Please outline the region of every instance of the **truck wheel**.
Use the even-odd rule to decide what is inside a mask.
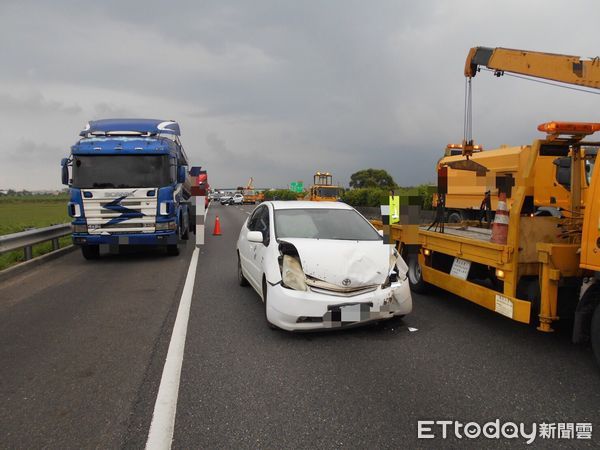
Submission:
[[[175,244],[171,244],[173,245],[167,245],[167,254],[170,256],[177,256],[180,254],[180,250],[179,245]]]
[[[171,244],[167,245],[167,254],[170,256],[176,256],[180,254],[180,250],[179,243],[182,237],[181,229],[178,225],[176,232],[177,238],[177,243],[175,244]]]
[[[181,235],[181,239],[184,240],[188,240],[189,238],[189,231],[190,227],[188,223],[188,226],[181,229],[183,230],[183,231]],[[179,222],[182,224],[183,224],[183,221]]]
[[[239,285],[245,287],[249,285],[249,283],[243,274],[241,266],[241,261],[238,252],[238,279]]]
[[[82,254],[85,259],[88,260],[98,259],[99,257],[99,245],[82,245],[81,248]]]
[[[590,333],[590,338],[593,350],[597,363],[600,364],[600,305],[595,308],[594,316],[593,315]]]
[[[455,212],[451,212],[448,216],[448,223],[461,223],[463,220],[462,216],[459,212],[453,211]]]
[[[428,289],[429,284],[424,281],[422,277],[422,273],[420,265],[418,259],[418,254],[414,253],[408,255],[408,259],[407,263],[408,267],[408,277],[409,283],[411,290],[417,293],[422,294],[426,293]]]

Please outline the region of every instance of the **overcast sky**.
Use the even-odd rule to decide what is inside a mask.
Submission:
[[[0,0],[0,188],[52,189],[61,187],[59,164],[89,119],[135,117],[178,120],[182,129],[182,140],[192,163],[206,167],[212,186],[238,186],[253,175],[256,187],[285,186],[291,181],[304,180],[308,185],[315,170],[330,170],[341,184],[347,185],[351,173],[369,167],[387,169],[400,186],[435,181],[434,166],[447,142],[461,142],[463,130],[464,62],[470,46],[508,47],[589,56],[600,55],[598,24],[600,2],[593,0],[508,0],[498,1],[436,0],[226,1],[51,1]],[[549,120],[600,121],[598,96],[481,72],[473,81],[474,138],[487,148],[528,143],[537,136],[536,125]]]

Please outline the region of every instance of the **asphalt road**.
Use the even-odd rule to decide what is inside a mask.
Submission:
[[[600,374],[589,348],[573,346],[567,332],[545,335],[438,290],[426,296],[413,295],[414,312],[406,317],[366,327],[320,333],[294,334],[267,328],[259,295],[236,284],[235,242],[241,225],[252,207],[210,206],[207,222],[210,232],[216,213],[220,216],[223,236],[208,236],[199,257],[182,368],[172,448],[402,448],[456,446],[524,445],[523,438],[507,441],[442,439],[438,428],[436,440],[417,440],[418,420],[501,421],[532,423],[592,422],[593,440],[536,440],[534,445],[548,447],[598,447],[600,443]],[[171,333],[193,247],[190,242],[180,257],[169,257],[157,252],[139,252],[87,261],[74,252],[0,284],[0,448],[141,448],[145,445]]]

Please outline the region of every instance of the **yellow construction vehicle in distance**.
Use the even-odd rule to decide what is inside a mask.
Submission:
[[[336,201],[340,199],[342,187],[333,184],[332,174],[328,172],[315,172],[313,179],[313,184],[310,188],[305,200],[316,201]]]
[[[255,204],[264,201],[264,193],[255,190],[253,183],[253,177],[250,177],[245,187],[241,191],[244,197],[243,203],[248,204]]]

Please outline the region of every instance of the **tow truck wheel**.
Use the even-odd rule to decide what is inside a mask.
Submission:
[[[530,325],[537,326],[539,323],[539,316],[541,308],[541,295],[538,277],[531,277],[522,277],[517,286],[517,297],[524,300],[527,300],[531,302]]]
[[[600,365],[600,305],[595,308],[592,320],[590,334],[590,339],[596,360]]]
[[[81,248],[82,254],[85,259],[89,260],[98,259],[99,257],[99,245],[82,245]]]
[[[462,216],[459,212],[453,211],[455,212],[450,213],[448,217],[448,223],[461,223],[463,220]]]
[[[409,283],[411,290],[417,293],[422,294],[426,293],[429,286],[430,285],[423,280],[422,275],[421,267],[418,260],[418,253],[413,253],[408,255],[408,259],[407,263],[408,267],[408,277]]]

